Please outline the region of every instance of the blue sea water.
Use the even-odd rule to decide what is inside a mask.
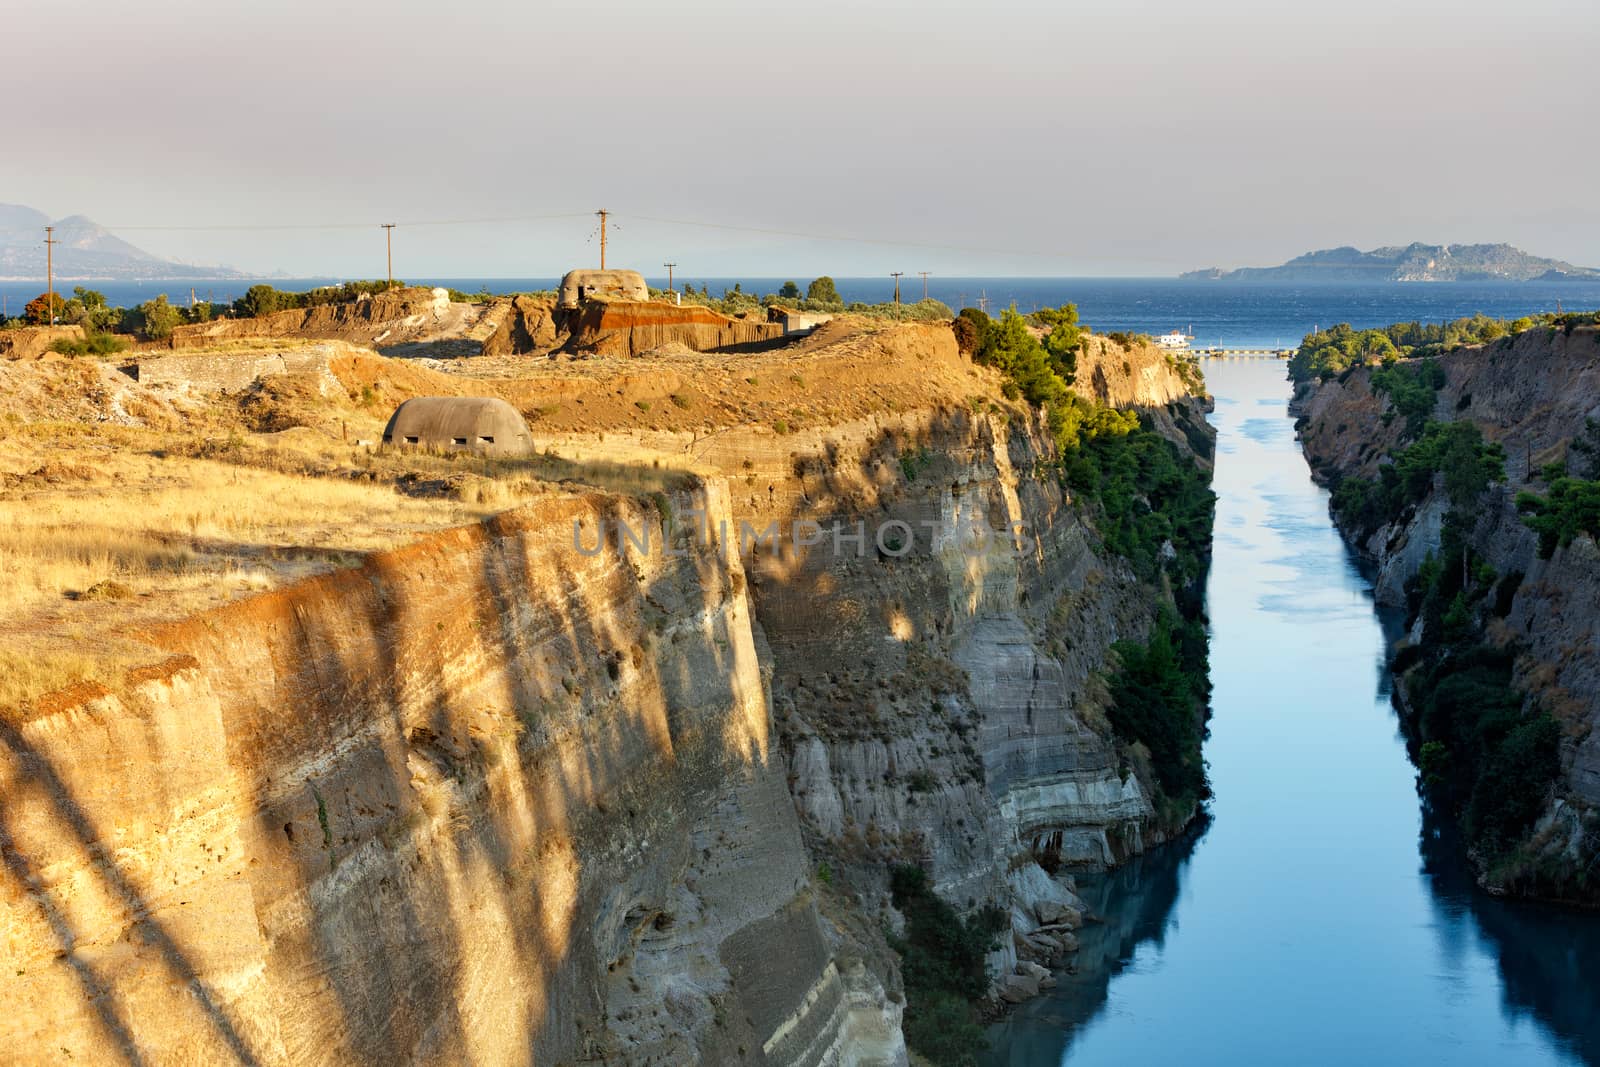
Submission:
[[[927,294],[955,309],[986,304],[993,313],[1014,304],[1021,311],[1076,302],[1083,320],[1100,332],[1122,331],[1158,334],[1181,328],[1195,337],[1195,347],[1293,347],[1310,330],[1344,321],[1363,328],[1398,322],[1447,320],[1479,313],[1508,318],[1546,311],[1600,309],[1600,283],[1455,283],[1303,285],[1295,284],[1237,284],[1157,278],[929,278]],[[187,303],[192,289],[199,300],[232,301],[254,282],[247,280],[202,280],[175,282],[58,283],[58,291],[69,294],[74,284],[86,284],[106,294],[114,305],[132,306],[165,292],[174,303]],[[407,278],[408,283],[448,286],[465,291],[513,292],[554,288],[557,278]],[[678,277],[674,280],[719,294],[737,284],[746,292],[773,293],[783,284],[783,278]],[[893,299],[894,281],[886,278],[836,278],[840,294],[848,301],[877,302]],[[4,282],[0,292],[13,315],[45,288],[40,282]],[[344,280],[329,277],[269,280],[277,288],[299,290]],[[902,300],[920,300],[924,289],[920,278],[901,279]],[[652,285],[665,287],[666,277],[649,279]],[[803,289],[810,279],[795,279]]]

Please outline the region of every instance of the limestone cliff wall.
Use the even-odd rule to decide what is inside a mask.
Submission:
[[[848,951],[870,958],[887,901],[882,875],[886,862],[916,862],[930,870],[936,891],[961,906],[986,900],[1015,908],[1016,937],[995,962],[1003,975],[1022,954],[1048,955],[1049,942],[1028,942],[1054,899],[1035,882],[1008,876],[1038,861],[1112,865],[1166,838],[1177,827],[1156,817],[1150,784],[1132,772],[1103,714],[1110,645],[1146,633],[1161,593],[1141,585],[1121,560],[1103,550],[1090,521],[1042,464],[1055,458],[1045,426],[1023,413],[950,405],[783,433],[760,427],[732,427],[706,436],[640,431],[606,435],[548,434],[537,445],[584,460],[674,455],[725,477],[735,531],[776,532],[778,545],[753,538],[744,555],[790,786],[813,861],[845,877],[870,920],[865,931],[839,931]],[[1162,353],[1107,345],[1080,357],[1080,379],[1106,383],[1108,399],[1150,412],[1159,425],[1173,426],[1170,404],[1203,425],[1196,399]],[[966,365],[947,326],[903,326],[885,341],[884,360],[911,356],[928,367]]]
[[[539,444],[573,460],[692,465],[703,487],[645,501],[556,490],[515,511],[151,633],[160,654],[117,686],[62,693],[29,715],[0,718],[0,934],[1,1060],[55,1063],[64,1047],[78,1062],[426,1063],[904,1064],[898,968],[885,943],[887,863],[919,861],[957,907],[991,901],[1011,909],[1013,933],[994,958],[1007,996],[1039,988],[1027,962],[1069,949],[1086,906],[1038,862],[1117,863],[1174,831],[1101,714],[1110,643],[1145,633],[1160,596],[1102,549],[1090,517],[1041,466],[1054,448],[1038,418],[1008,404],[940,326],[907,326],[849,343],[950,374],[979,396],[783,433],[753,424],[702,431],[548,434]],[[1173,410],[1199,407],[1161,355],[1116,353],[1107,388],[1170,426]],[[616,540],[618,524],[652,536],[651,549]]]
[[[1600,820],[1600,632],[1600,554],[1592,539],[1581,535],[1546,561],[1538,558],[1537,539],[1516,514],[1515,495],[1545,463],[1560,461],[1588,418],[1600,418],[1600,332],[1591,326],[1569,330],[1537,328],[1487,345],[1462,349],[1438,358],[1447,380],[1438,393],[1434,419],[1468,419],[1507,450],[1507,484],[1486,493],[1471,540],[1474,552],[1501,575],[1524,574],[1501,624],[1490,627],[1490,638],[1519,648],[1515,680],[1524,690],[1534,693],[1563,726],[1562,774],[1536,837],[1542,852],[1559,865],[1585,862],[1596,850],[1596,820]],[[1296,402],[1305,454],[1318,476],[1373,476],[1385,456],[1400,443],[1404,419],[1391,417],[1389,399],[1372,391],[1370,369],[1357,369],[1338,380],[1302,388]],[[1441,486],[1402,520],[1379,529],[1358,548],[1377,564],[1376,597],[1386,604],[1404,604],[1405,586],[1431,552],[1438,552],[1447,502]]]
[[[0,1045],[6,1062],[286,1063],[857,1062],[842,1045],[902,1060],[897,1010],[865,974],[837,965],[816,917],[799,831],[772,737],[742,567],[705,546],[681,545],[682,555],[574,551],[574,522],[590,545],[602,521],[660,527],[656,509],[606,497],[553,495],[548,500],[155,633],[169,657],[115,689],[68,692],[27,718],[0,724],[0,844],[4,852]],[[727,500],[715,487],[676,499],[676,507],[726,514]]]

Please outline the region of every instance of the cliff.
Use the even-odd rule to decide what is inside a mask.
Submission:
[[[536,418],[542,456],[487,478],[539,476],[523,505],[177,621],[139,624],[144,662],[6,712],[0,723],[0,844],[5,854],[1,1043],[12,1060],[251,1062],[905,1063],[900,973],[883,931],[899,922],[887,893],[887,865],[915,861],[959,910],[996,903],[1011,926],[991,962],[1009,998],[1038,990],[1033,964],[1071,950],[1086,907],[1040,864],[1112,865],[1173,834],[1191,814],[1162,809],[1141,758],[1116,738],[1103,715],[1114,640],[1144,635],[1167,594],[1106,548],[1090,511],[1045,470],[1055,445],[1037,415],[1005,400],[996,374],[963,358],[945,325],[863,326],[739,360],[692,355],[540,368],[500,389]],[[1160,352],[1095,343],[1079,360],[1082,389],[1147,412],[1180,443],[1209,442],[1196,400]],[[389,401],[439,386],[439,372],[332,349],[315,360],[321,409],[305,399],[298,432],[372,418],[359,395],[378,384]],[[643,471],[668,488],[617,494],[583,487]]]
[[[1541,802],[1537,820],[1520,845],[1520,860],[1496,870],[1480,856],[1480,880],[1491,888],[1595,902],[1594,890],[1583,876],[1597,852],[1596,827],[1600,812],[1600,627],[1600,555],[1591,536],[1580,534],[1547,558],[1540,558],[1538,537],[1517,512],[1518,491],[1547,492],[1542,466],[1569,460],[1575,474],[1582,458],[1570,450],[1590,418],[1600,418],[1600,336],[1592,325],[1565,329],[1540,327],[1493,343],[1454,351],[1436,361],[1443,374],[1430,417],[1440,422],[1468,422],[1505,451],[1505,482],[1491,485],[1474,504],[1463,534],[1475,568],[1485,564],[1496,579],[1479,594],[1477,577],[1465,592],[1486,642],[1512,658],[1511,684],[1527,698],[1524,715],[1543,710],[1559,724],[1559,774]],[[1358,368],[1324,384],[1301,386],[1296,399],[1305,456],[1319,478],[1334,485],[1349,478],[1374,479],[1407,442],[1406,420],[1395,416],[1392,398],[1373,387],[1374,368]],[[1369,532],[1335,511],[1346,534],[1376,566],[1375,591],[1379,603],[1417,608],[1414,580],[1431,557],[1444,559],[1450,500],[1444,476],[1438,476],[1419,501]],[[1417,617],[1407,642],[1424,648],[1442,638]]]
[[[561,494],[477,526],[449,531],[342,571],[154,632],[168,658],[108,689],[67,693],[3,729],[7,1054],[9,1062],[110,1061],[135,1051],[146,1062],[726,1062],[759,1052],[766,1063],[827,1062],[829,1047],[854,1031],[893,1049],[893,1008],[857,1020],[820,934],[798,832],[769,733],[766,701],[739,561],[686,545],[684,558],[575,554],[573,524],[661,522],[652,510],[612,498]],[[725,516],[726,497],[713,488],[677,497],[675,505]]]

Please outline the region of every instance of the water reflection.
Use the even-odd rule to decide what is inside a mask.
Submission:
[[[1078,878],[1078,892],[1101,922],[1092,922],[1079,931],[1081,946],[1076,958],[1077,973],[1058,973],[1059,986],[1048,995],[1020,1005],[1013,1014],[990,1029],[991,1046],[998,1053],[991,1062],[1016,1067],[1062,1062],[1073,1038],[1107,1003],[1110,982],[1134,964],[1141,946],[1149,945],[1158,954],[1174,919],[1174,907],[1179,897],[1184,868],[1203,838],[1204,820],[1185,836],[1134,860],[1111,874],[1090,874]]]
[[[993,1063],[1030,1066],[1063,1063],[1456,1063],[1509,1064],[1600,1063],[1600,917],[1493,899],[1473,889],[1449,830],[1421,807],[1381,663],[1404,620],[1373,605],[1369,582],[1327,518],[1327,494],[1311,482],[1286,412],[1288,388],[1277,365],[1213,364],[1206,371],[1219,400],[1215,558],[1208,589],[1215,708],[1207,754],[1215,796],[1210,827],[1109,877],[1081,883],[1104,924],[1085,927],[1075,974],[992,1029]]]
[[[1482,951],[1494,959],[1503,985],[1502,1015],[1510,1026],[1529,1021],[1551,1029],[1566,1054],[1584,1063],[1600,1063],[1600,1000],[1594,984],[1600,979],[1600,936],[1594,929],[1594,917],[1560,908],[1536,906],[1494,898],[1477,890],[1468,876],[1455,826],[1425,808],[1419,845],[1424,875],[1431,884],[1440,948],[1457,960]]]

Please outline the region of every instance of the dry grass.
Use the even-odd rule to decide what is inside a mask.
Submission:
[[[132,664],[119,657],[88,653],[69,647],[42,648],[34,647],[8,648],[0,647],[0,708],[15,707],[42,694],[62,689],[83,681],[100,681]]]

